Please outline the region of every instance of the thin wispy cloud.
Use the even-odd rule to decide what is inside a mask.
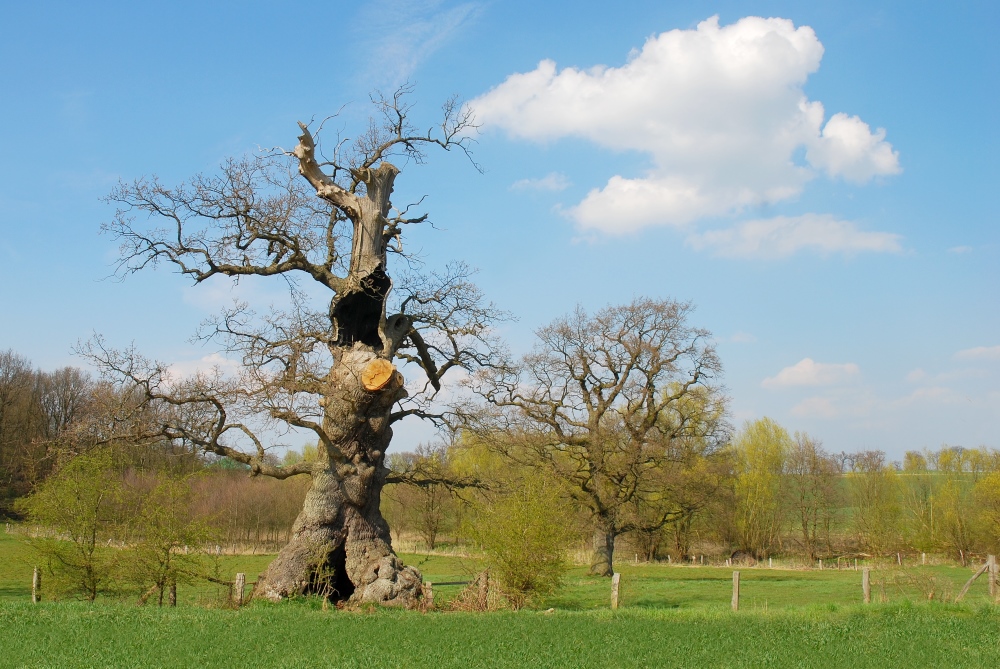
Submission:
[[[706,250],[720,257],[765,259],[784,258],[801,251],[812,251],[822,254],[897,253],[902,251],[900,235],[883,232],[863,231],[853,222],[841,220],[829,215],[806,214],[794,217],[781,216],[769,219],[747,221],[730,228],[689,234],[686,241],[688,245],[697,250]]]
[[[959,351],[954,355],[955,359],[965,361],[989,361],[1000,360],[1000,345],[994,346],[982,346],[966,349]]]
[[[794,365],[784,368],[774,376],[766,378],[761,383],[761,387],[774,389],[803,386],[828,386],[848,381],[859,375],[860,371],[859,366],[854,363],[837,364],[833,363],[819,363],[810,358],[805,358]]]
[[[729,341],[736,343],[752,343],[757,341],[757,337],[750,333],[742,331],[738,331],[729,337]]]
[[[365,81],[376,87],[395,87],[409,80],[425,60],[442,47],[459,31],[476,20],[485,4],[478,2],[450,3],[439,0],[376,0],[364,4],[357,17],[358,28],[374,36],[364,54],[368,66],[364,72]]]
[[[839,412],[832,399],[821,397],[811,397],[803,400],[794,406],[791,410],[792,414],[799,417],[833,418],[839,416]]]
[[[167,371],[168,380],[177,381],[199,374],[213,375],[217,372],[223,376],[236,376],[242,369],[240,362],[230,359],[218,353],[213,353],[198,359],[179,361],[170,365]]]
[[[916,389],[911,393],[890,403],[890,406],[896,408],[909,406],[914,404],[925,403],[929,403],[933,405],[948,404],[954,404],[963,401],[969,401],[969,399],[951,388],[943,386],[927,386]]]
[[[510,190],[515,191],[539,191],[558,192],[564,190],[572,185],[568,177],[562,173],[552,172],[540,178],[527,178],[516,181],[510,186]]]

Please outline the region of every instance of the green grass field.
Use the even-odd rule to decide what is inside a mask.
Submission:
[[[928,602],[920,587],[886,585],[887,603],[860,605],[860,571],[741,569],[741,612],[730,612],[732,569],[622,564],[622,609],[609,611],[609,580],[586,576],[583,569],[572,570],[562,591],[521,612],[471,613],[380,611],[362,612],[323,611],[315,598],[274,604],[259,602],[237,611],[219,607],[218,586],[180,587],[178,608],[138,607],[126,600],[104,599],[93,605],[70,601],[30,604],[31,551],[14,537],[0,533],[0,667],[351,667],[372,666],[395,667],[654,667],[757,666],[822,667],[840,666],[979,667],[1000,665],[1000,606],[989,605],[983,578],[961,605]],[[403,555],[431,581],[463,580],[478,567],[473,560],[437,555]],[[951,565],[909,569],[957,592],[972,570]],[[266,556],[221,556],[219,567],[225,575],[244,570],[251,581],[271,558]],[[436,601],[447,601],[461,586],[435,587]],[[882,599],[877,575],[873,595]]]

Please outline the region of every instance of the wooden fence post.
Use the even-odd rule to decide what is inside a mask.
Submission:
[[[611,606],[614,611],[619,608],[619,597],[620,575],[619,573],[614,573],[612,577]]]
[[[40,602],[41,596],[41,572],[39,567],[35,566],[33,571],[32,582],[32,590],[31,599],[32,603],[36,603]]]
[[[988,555],[989,573],[988,577],[989,587],[989,593],[991,598],[996,599],[1000,593],[1000,589],[998,589],[998,563],[995,555]]]
[[[863,571],[862,583],[863,597],[863,602],[869,605],[871,597],[870,574],[870,568],[864,566]]]
[[[922,557],[922,565],[926,565],[926,553],[924,552],[923,551],[921,555]]]
[[[481,577],[479,581],[478,602],[481,611],[487,611],[489,603],[488,601],[489,587],[489,572],[487,570],[482,572]]]
[[[769,568],[773,568],[773,562],[771,557],[768,558],[769,564]]]
[[[739,611],[740,587],[740,571],[733,571],[733,590],[731,606],[733,611]]]
[[[233,588],[233,599],[236,607],[241,607],[243,604],[243,594],[245,586],[245,573],[237,573],[236,576]]]
[[[819,570],[823,570],[823,560],[821,559],[819,559]]]
[[[424,585],[424,606],[425,610],[433,610],[434,606],[434,601],[433,582],[426,582]]]

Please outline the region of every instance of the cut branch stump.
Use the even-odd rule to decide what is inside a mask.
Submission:
[[[392,378],[396,370],[392,363],[382,358],[376,358],[368,363],[362,372],[362,382],[366,390],[373,392],[378,391],[386,387]]]

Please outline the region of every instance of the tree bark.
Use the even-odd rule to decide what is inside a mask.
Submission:
[[[259,579],[254,594],[275,601],[294,595],[315,592],[337,600],[415,608],[418,604],[422,579],[418,570],[403,565],[392,549],[389,529],[379,509],[381,493],[388,470],[384,465],[385,451],[393,434],[387,424],[392,405],[405,395],[402,376],[397,372],[385,387],[375,392],[366,391],[361,381],[363,370],[377,358],[371,347],[357,343],[342,352],[330,375],[324,422],[333,447],[322,444],[302,510],[293,526],[291,539]]]
[[[616,534],[610,530],[599,526],[595,531],[593,537],[593,548],[594,552],[590,568],[590,574],[610,577],[614,573],[613,568],[613,557]]]

